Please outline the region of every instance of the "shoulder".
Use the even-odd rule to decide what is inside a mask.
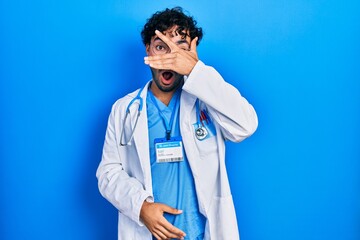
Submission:
[[[121,112],[127,108],[127,107],[131,101],[135,98],[140,90],[141,89],[138,89],[134,91],[117,100],[112,106],[112,112]]]

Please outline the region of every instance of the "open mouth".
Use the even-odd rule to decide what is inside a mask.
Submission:
[[[166,80],[170,80],[174,75],[174,73],[170,71],[165,71],[162,73],[162,77]]]

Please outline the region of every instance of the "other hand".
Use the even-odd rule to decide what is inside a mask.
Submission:
[[[177,228],[168,222],[163,215],[164,211],[171,214],[181,214],[182,211],[171,207],[167,205],[159,203],[152,203],[144,201],[140,213],[140,217],[143,222],[156,239],[160,240],[164,240],[174,238],[178,239],[182,239],[187,235],[183,231]]]

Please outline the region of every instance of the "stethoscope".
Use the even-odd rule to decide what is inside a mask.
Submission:
[[[201,141],[201,140],[205,139],[208,135],[208,131],[205,127],[203,123],[203,121],[209,122],[207,121],[210,120],[210,119],[206,113],[205,111],[200,111],[200,103],[198,98],[196,101],[196,109],[197,121],[195,131],[195,135],[197,139]]]
[[[126,111],[120,136],[120,144],[121,146],[125,146],[129,145],[132,140],[134,136],[134,132],[136,128],[143,106],[143,100],[141,96],[140,96],[144,88],[143,86],[139,91],[137,95],[131,100],[126,109]],[[195,129],[195,135],[198,140],[202,140],[206,138],[208,134],[208,130],[204,127],[203,122],[205,120],[207,121],[211,119],[207,116],[203,115],[203,111],[200,111],[200,104],[198,99],[197,98],[196,105],[197,125]],[[124,131],[127,118],[130,114],[130,107],[134,104],[137,99],[139,101],[138,106],[137,113],[134,125],[132,129],[131,130],[131,134],[128,141],[123,142],[124,136]]]
[[[125,117],[123,123],[122,130],[120,136],[120,144],[121,146],[125,146],[130,145],[131,140],[132,141],[137,124],[143,107],[143,100],[141,96],[140,96],[145,86],[141,88],[136,96],[131,100],[126,109]],[[130,108],[134,103],[137,100],[139,100],[136,118],[135,121],[133,128],[131,130],[131,134],[129,140],[124,143],[122,142],[124,133],[125,126],[127,118],[130,114]]]

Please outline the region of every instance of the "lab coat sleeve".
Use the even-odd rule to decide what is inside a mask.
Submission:
[[[97,170],[96,175],[98,179],[98,186],[101,194],[122,213],[140,225],[140,226],[144,226],[140,220],[140,210],[145,199],[151,198],[151,194],[150,194],[144,190],[143,186],[136,178],[129,176],[122,166],[122,160],[117,148],[118,148],[116,139],[115,128],[115,109],[114,105],[112,111],[109,117],[103,150],[102,159]]]
[[[202,61],[198,61],[191,73],[186,79],[182,90],[184,90],[200,99],[207,107],[210,115],[214,121],[218,124],[225,139],[236,142],[240,142],[254,133],[258,125],[258,120],[257,115],[253,107],[240,93],[235,87],[224,81],[221,75],[212,67],[205,65]]]

